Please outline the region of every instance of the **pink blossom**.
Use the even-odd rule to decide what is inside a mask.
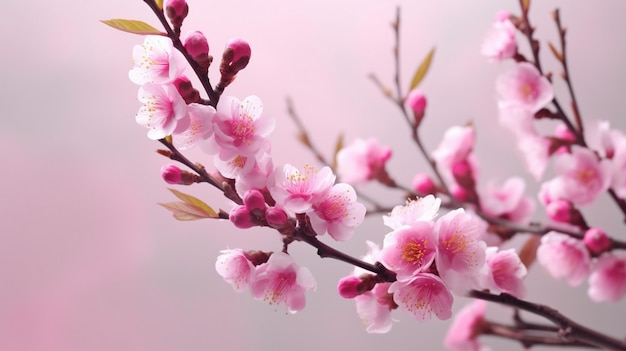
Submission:
[[[451,177],[452,166],[467,159],[472,151],[474,146],[474,128],[471,126],[463,126],[465,127],[455,126],[450,128],[446,131],[442,140],[438,146],[433,152],[432,155],[437,164],[438,168],[449,177]]]
[[[556,195],[562,199],[568,200],[577,205],[583,205],[592,203],[597,197],[601,193],[608,189],[611,179],[610,164],[608,160],[599,160],[595,153],[588,149],[574,145],[571,150],[571,154],[563,154],[555,156],[555,168],[558,175],[556,187]]]
[[[482,300],[475,300],[458,312],[444,340],[445,347],[453,351],[479,351],[484,349],[477,338],[481,335],[487,303]]]
[[[464,292],[470,289],[477,287],[480,270],[484,266],[486,244],[481,239],[487,228],[482,221],[476,220],[476,217],[466,212],[461,208],[450,212],[438,219],[435,225],[435,231],[438,235],[436,263],[440,276],[453,291]]]
[[[237,159],[225,163],[222,167],[217,164],[224,161],[215,160],[214,162],[219,171],[225,168],[230,168],[229,173],[233,175],[236,181],[235,184],[238,195],[244,194],[248,189],[266,189],[268,178],[274,169],[273,160],[270,154],[270,143],[268,142],[255,156],[254,158],[250,158],[241,156],[242,163],[237,163]]]
[[[530,174],[534,176],[536,180],[541,179],[547,166],[550,155],[549,152],[550,144],[550,140],[544,137],[531,135],[529,134],[519,139],[517,143],[517,148],[524,158],[526,167]]]
[[[393,282],[389,288],[389,292],[393,294],[394,301],[402,308],[410,313],[419,321],[425,321],[430,320],[433,314],[443,321],[450,318],[452,314],[451,308],[453,302],[453,298],[449,290],[441,279],[436,275],[429,273],[420,273],[408,280]]]
[[[603,229],[593,227],[586,230],[583,241],[589,250],[595,254],[599,254],[606,250],[610,248],[611,244],[611,240]]]
[[[617,302],[626,295],[626,256],[623,252],[618,253],[607,253],[600,256],[594,269],[589,278],[589,286],[588,295],[593,301],[600,302],[606,301]]]
[[[255,268],[251,261],[247,258],[241,249],[236,249],[232,250],[223,250],[217,259],[215,267],[219,275],[227,282],[232,285],[236,292],[241,292],[247,288],[254,281],[255,273]]]
[[[513,57],[517,51],[517,47],[515,39],[515,33],[516,29],[510,20],[508,12],[504,11],[500,11],[496,16],[495,20],[487,34],[481,46],[481,54],[493,61],[499,61],[504,59],[508,59]]]
[[[430,194],[434,194],[438,192],[437,186],[429,175],[425,173],[419,173],[414,176],[412,183],[412,189],[416,192],[420,194],[424,194],[426,195]]]
[[[219,148],[219,157],[223,160],[230,160],[238,155],[251,156],[257,153],[274,127],[275,123],[274,119],[263,115],[263,106],[261,100],[255,96],[248,96],[242,102],[233,97],[224,96],[220,99],[214,119],[214,126],[215,140]]]
[[[397,273],[397,280],[403,280],[410,279],[414,274],[428,269],[435,257],[436,251],[436,238],[431,224],[427,222],[417,222],[409,226],[404,226],[386,235],[384,239],[382,251],[380,253],[380,261],[388,268]]]
[[[571,286],[576,286],[582,283],[588,277],[591,267],[591,261],[589,253],[582,241],[561,233],[555,232],[549,232],[542,237],[540,245],[537,250],[537,261],[546,268],[549,274],[556,279],[566,278],[568,282]]]
[[[305,307],[305,292],[315,289],[316,283],[311,273],[307,268],[298,266],[290,255],[282,252],[276,252],[272,254],[267,262],[256,267],[256,277],[254,281],[251,285],[251,290],[252,294],[255,299],[262,299],[273,305],[284,303],[291,314],[301,310]]]
[[[190,123],[190,119],[187,110],[187,106],[181,96],[173,85],[165,85],[145,84],[139,88],[138,99],[143,104],[136,116],[136,121],[138,124],[149,128],[148,137],[153,140],[158,140],[175,133],[181,133],[189,127]]]
[[[554,92],[551,84],[537,69],[533,64],[526,62],[516,64],[514,68],[498,77],[496,81],[496,88],[500,101],[521,106],[533,113],[535,113],[549,103],[554,97]]]
[[[407,200],[406,205],[402,206],[395,206],[388,215],[383,215],[383,220],[385,225],[393,229],[398,229],[404,226],[424,221],[428,222],[432,222],[437,215],[441,204],[441,200],[432,195],[427,195],[427,196],[413,200]]]
[[[514,222],[521,223],[525,223],[529,218],[534,208],[534,203],[531,199],[524,195],[525,187],[525,183],[523,179],[519,177],[513,177],[506,180],[501,187],[497,187],[494,183],[490,182],[481,197],[481,207],[484,212],[493,217],[502,217]]]
[[[340,241],[344,241],[351,238],[354,232],[354,228],[362,223],[365,216],[366,210],[364,205],[356,201],[357,197],[353,187],[348,184],[340,183],[333,186],[327,196],[322,201],[313,204],[313,212],[309,212],[310,221],[315,232],[321,235],[327,232],[334,239]]]
[[[487,276],[486,287],[492,289],[507,293],[516,297],[521,298],[525,296],[526,290],[522,280],[527,275],[527,270],[514,249],[499,251],[497,247],[489,247],[486,251],[486,260]]]
[[[157,84],[163,84],[173,82],[177,77],[181,75],[186,66],[186,61],[183,55],[173,48],[172,42],[168,37],[149,35],[146,36],[142,45],[136,45],[133,50],[133,60],[134,66],[129,72],[129,77],[132,82],[136,84],[141,85],[148,83]]]
[[[275,200],[280,205],[288,212],[297,213],[304,213],[311,209],[313,204],[321,202],[326,198],[332,187],[336,178],[332,171],[329,167],[324,167],[318,171],[306,164],[303,172],[288,164],[281,167],[276,168],[268,178],[268,189]]]
[[[180,150],[188,150],[194,147],[199,143],[206,141],[213,136],[213,129],[212,120],[216,110],[210,106],[194,103],[187,105],[187,110],[189,115],[190,123],[189,127],[181,133],[177,134],[175,139],[173,138],[174,143],[178,148]]]
[[[424,116],[424,114],[427,103],[426,97],[422,91],[416,88],[410,91],[405,100],[410,109],[412,110],[414,119],[414,127],[417,128],[420,124]]]
[[[355,297],[357,313],[367,327],[367,333],[386,333],[390,331],[392,326],[391,310],[395,308],[392,295],[387,291],[392,283],[378,283],[372,290]]]
[[[539,137],[539,136],[535,128],[535,121],[534,114],[532,111],[521,105],[507,101],[498,101],[499,120],[500,124],[511,131],[516,136],[518,140],[520,140],[528,136],[533,137]]]
[[[342,181],[353,184],[366,182],[370,180],[386,176],[385,165],[391,156],[392,152],[389,146],[381,146],[375,138],[371,138],[367,140],[357,139],[350,145],[341,149],[337,154],[337,173]]]
[[[267,204],[266,204],[264,196],[262,192],[256,189],[251,189],[245,193],[242,199],[245,207],[252,213],[259,216],[264,215],[267,208]]]

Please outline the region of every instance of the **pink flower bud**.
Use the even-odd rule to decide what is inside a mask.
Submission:
[[[410,91],[406,99],[406,102],[413,112],[415,121],[415,125],[417,126],[421,123],[427,103],[425,96],[419,89],[414,89]]]
[[[179,93],[184,100],[187,105],[193,102],[199,102],[200,98],[200,94],[198,90],[193,87],[191,82],[186,76],[182,75],[175,79],[173,83]]]
[[[469,192],[464,188],[458,184],[453,182],[450,186],[450,192],[452,196],[456,199],[461,202],[467,202],[469,198]]]
[[[425,173],[418,173],[413,179],[412,184],[413,190],[420,194],[426,195],[429,194],[433,194],[437,193],[437,187],[433,181],[430,176]]]
[[[230,221],[237,227],[242,229],[246,229],[251,227],[255,225],[254,220],[250,211],[244,206],[236,206],[230,211],[229,216]]]
[[[546,212],[549,218],[557,222],[566,223],[570,222],[571,216],[572,206],[568,201],[560,199],[555,199],[546,205]]]
[[[555,137],[569,141],[573,142],[576,140],[576,136],[570,131],[564,123],[559,123],[555,128],[554,135]]]
[[[611,244],[610,240],[606,233],[602,229],[596,228],[589,228],[585,233],[584,238],[584,242],[588,249],[595,254],[599,254],[609,248]]]
[[[355,276],[348,276],[339,280],[337,288],[340,296],[347,299],[352,299],[359,295],[358,287],[361,282],[361,279]]]
[[[167,165],[164,165],[161,169],[161,175],[165,182],[169,184],[180,184],[182,180],[182,172],[181,170],[178,166],[171,164]]]
[[[249,60],[251,56],[251,48],[247,42],[238,38],[236,38],[229,41],[226,46],[226,51],[232,50],[232,56],[230,59],[230,64],[235,64],[241,60],[245,60],[246,62],[244,66],[239,69],[243,69]]]
[[[277,207],[270,207],[265,210],[265,215],[268,225],[276,229],[282,229],[287,225],[288,221],[288,217],[285,211]]]
[[[262,215],[265,211],[267,206],[266,205],[265,200],[263,195],[260,191],[255,189],[251,189],[244,194],[243,200],[244,204],[248,211],[256,215]]]
[[[175,29],[181,27],[184,20],[188,13],[189,8],[186,0],[165,0],[163,5],[166,13],[172,25]]]
[[[209,55],[209,45],[207,40],[205,36],[199,31],[192,31],[186,35],[183,45],[189,54],[199,65],[203,70],[207,71],[212,59]]]

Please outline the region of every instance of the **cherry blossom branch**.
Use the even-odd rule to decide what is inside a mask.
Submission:
[[[160,9],[155,0],[143,0],[151,9],[157,17],[166,31],[167,35],[172,41],[175,48],[182,53],[185,58],[196,74],[209,98],[209,105],[216,107],[219,101],[220,95],[212,87],[208,74],[204,74],[200,66],[188,53],[180,39],[180,33],[175,32],[169,24],[162,9]]]
[[[526,330],[522,330],[515,326],[510,326],[486,320],[483,320],[483,335],[489,335],[519,341],[525,349],[534,346],[544,345],[551,346],[566,346],[570,347],[575,346],[579,346],[593,348],[599,348],[596,346],[585,342],[577,341],[564,340],[558,336],[549,335],[559,331],[557,328],[551,328],[555,330],[551,333],[544,332],[539,335],[536,333],[530,333]]]
[[[522,300],[505,293],[497,295],[481,291],[473,290],[469,293],[469,296],[487,301],[514,307],[545,318],[555,324],[559,329],[558,335],[562,340],[570,342],[579,342],[610,350],[626,350],[626,341],[616,339],[586,327],[573,321],[552,308],[545,305],[537,304]]]
[[[296,112],[293,102],[291,98],[287,97],[286,101],[287,105],[287,112],[290,117],[294,122],[299,130],[299,134],[298,138],[314,155],[320,163],[326,166],[331,166],[326,160],[322,154],[316,146],[312,143],[306,128]]]

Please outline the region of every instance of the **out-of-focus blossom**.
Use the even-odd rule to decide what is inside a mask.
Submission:
[[[383,243],[383,247],[380,253],[380,261],[388,268],[397,273],[397,279],[402,280],[409,279],[415,274],[424,270],[430,266],[434,259],[436,254],[436,238],[431,224],[427,222],[418,222],[409,226],[405,226],[395,230],[385,236]]]
[[[223,250],[217,259],[215,267],[219,275],[227,282],[232,285],[236,292],[240,292],[244,291],[254,279],[255,275],[255,268],[251,261],[247,258],[242,250],[238,249],[232,250]]]
[[[541,243],[537,250],[537,260],[548,272],[553,277],[557,279],[565,278],[571,286],[576,286],[581,284],[588,276],[591,268],[591,262],[589,253],[583,241],[576,239],[564,234],[556,232],[551,232],[544,235],[541,240]]]
[[[351,144],[340,150],[337,154],[337,172],[342,182],[355,184],[362,183],[375,179],[384,179],[388,178],[385,168],[386,163],[392,155],[391,147],[380,145],[377,139],[371,138],[367,140],[357,139]]]
[[[493,61],[499,61],[513,57],[517,51],[517,47],[515,39],[516,28],[510,20],[509,12],[501,11],[496,14],[495,19],[492,25],[482,43],[481,48],[481,54]]]
[[[543,76],[540,73],[534,65],[526,62],[516,64],[514,68],[498,77],[496,81],[496,89],[501,103],[517,105],[522,107],[531,112],[534,113],[549,103],[554,97],[554,92],[551,83]]]
[[[409,107],[413,113],[415,126],[419,126],[424,116],[424,114],[427,103],[426,97],[422,91],[416,88],[409,92],[406,98],[406,103]]]
[[[367,327],[367,333],[386,333],[390,331],[392,326],[391,310],[395,308],[392,296],[388,291],[391,283],[378,283],[372,290],[355,297],[357,313]]]
[[[495,247],[489,247],[486,251],[486,287],[510,294],[521,299],[526,295],[526,290],[522,280],[527,275],[527,270],[515,250],[511,249],[500,251]]]
[[[133,50],[133,60],[134,66],[129,72],[129,77],[132,82],[136,84],[141,85],[148,83],[157,84],[163,84],[173,82],[177,77],[181,75],[185,68],[187,63],[183,55],[173,48],[172,42],[168,37],[149,35],[146,36],[142,45],[136,45]]]
[[[320,202],[313,204],[313,211],[309,213],[311,224],[316,233],[321,235],[327,232],[334,239],[340,241],[349,240],[354,233],[354,228],[362,223],[365,216],[366,210],[365,206],[357,201],[356,191],[348,184],[344,183],[340,183],[334,185],[326,197]]]
[[[153,140],[161,139],[172,134],[184,132],[190,126],[190,119],[187,110],[187,106],[175,87],[172,85],[145,84],[139,88],[138,99],[143,104],[136,116],[136,121],[138,124],[149,128],[148,137]]]
[[[478,351],[485,350],[477,338],[481,335],[487,303],[486,301],[480,300],[474,300],[472,303],[466,306],[456,314],[455,318],[447,332],[444,342],[445,347],[453,351]]]
[[[395,206],[388,215],[383,215],[383,220],[385,225],[393,229],[398,229],[404,226],[423,221],[432,222],[437,215],[442,200],[432,195],[427,195],[427,196],[413,200],[408,200],[404,206]]]
[[[603,229],[593,227],[586,230],[583,240],[588,249],[595,254],[599,254],[608,249],[611,245],[610,239]]]
[[[290,255],[280,252],[276,252],[272,254],[267,262],[256,267],[256,277],[251,285],[251,291],[254,298],[266,300],[271,305],[281,304],[284,303],[291,314],[302,310],[305,306],[305,293],[316,288],[316,282],[311,273],[306,267],[301,267],[296,264]]]
[[[574,204],[579,205],[591,204],[597,197],[601,193],[607,190],[610,184],[611,178],[611,166],[608,160],[598,160],[598,156],[589,149],[577,146],[572,146],[571,154],[563,154],[555,156],[555,169],[558,176],[556,181],[554,193],[560,198],[570,201]]]
[[[614,153],[611,163],[612,167],[612,176],[611,187],[621,199],[626,199],[626,136],[621,133],[613,133]]]
[[[424,173],[419,173],[414,176],[412,183],[412,189],[417,193],[426,195],[438,193],[438,189],[436,185],[432,179],[428,174]]]
[[[452,166],[467,159],[472,151],[474,146],[474,128],[471,126],[453,126],[446,131],[442,140],[436,149],[432,153],[433,158],[436,162],[439,170],[451,178]]]
[[[303,213],[311,209],[314,203],[319,203],[326,198],[332,187],[336,178],[332,171],[329,167],[323,167],[321,170],[317,171],[311,166],[305,164],[303,173],[292,165],[288,164],[275,169],[268,179],[268,189],[275,200],[280,205],[288,212],[297,213]]]
[[[624,252],[616,253],[604,253],[598,260],[589,278],[589,287],[588,294],[591,299],[597,302],[608,301],[614,302],[618,301],[626,295],[626,256]]]
[[[481,202],[482,210],[489,215],[495,217],[504,217],[511,221],[519,223],[525,223],[529,218],[534,208],[534,203],[531,199],[524,195],[525,187],[525,183],[523,179],[518,177],[513,177],[506,180],[501,187],[497,187],[494,183],[490,182],[481,197]]]
[[[412,314],[417,321],[426,321],[431,319],[433,314],[439,319],[444,320],[450,318],[452,314],[451,307],[453,302],[453,298],[448,288],[438,276],[430,273],[419,273],[409,280],[399,281],[393,282],[389,288],[389,292],[393,294],[394,302],[404,310]]]
[[[541,136],[534,136],[529,134],[521,138],[517,142],[517,148],[523,157],[528,171],[532,175],[538,180],[542,178],[548,163],[550,143],[549,139]]]

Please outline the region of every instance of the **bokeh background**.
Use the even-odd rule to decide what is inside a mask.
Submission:
[[[414,350],[443,350],[441,342],[450,321],[416,322],[399,311],[393,331],[385,335],[367,335],[352,303],[335,294],[336,281],[352,269],[339,262],[319,259],[310,247],[294,244],[290,250],[299,262],[311,268],[319,283],[317,291],[307,296],[307,309],[295,315],[234,292],[214,271],[215,256],[224,248],[279,250],[278,236],[268,230],[234,230],[227,221],[178,222],[156,203],[174,200],[159,176],[159,168],[168,161],[154,152],[160,145],[147,139],[145,129],[135,124],[137,87],[127,79],[132,47],[143,38],[113,30],[98,20],[129,17],[158,24],[143,1],[115,0],[110,1],[38,0],[5,4],[0,30],[2,40],[0,146],[0,350],[16,351],[47,350],[373,350],[391,348]],[[375,136],[395,150],[388,169],[398,181],[408,185],[414,174],[428,169],[412,144],[401,116],[366,76],[372,72],[389,85],[393,79],[391,23],[398,4],[402,9],[402,81],[406,87],[416,66],[434,45],[437,49],[433,65],[421,87],[430,100],[422,132],[427,146],[433,150],[447,127],[472,121],[477,129],[477,153],[481,163],[481,183],[524,173],[510,134],[498,126],[493,80],[511,64],[490,64],[479,55],[479,46],[497,10],[506,9],[519,14],[517,1],[340,1],[322,0],[313,2],[236,0],[212,1],[189,0],[191,11],[183,30],[200,29],[208,37],[213,55],[219,59],[224,43],[233,36],[247,39],[253,48],[252,61],[227,93],[243,98],[253,93],[263,99],[266,111],[279,121],[271,139],[276,163],[315,163],[312,154],[295,141],[296,128],[287,115],[285,98],[290,95],[317,145],[329,156],[340,132],[348,143],[355,138]],[[626,3],[621,0],[585,2],[543,0],[533,2],[531,13],[539,38],[558,42],[550,13],[559,6],[568,31],[568,56],[583,115],[588,119],[609,119],[616,127],[625,128],[623,112],[626,52],[624,43]],[[533,266],[528,277],[529,300],[543,302],[584,323],[618,337],[626,335],[623,325],[626,304],[594,304],[586,296],[586,285],[571,289],[564,282],[551,280],[540,267]],[[592,223],[600,223],[623,240],[622,217],[605,197],[584,212]],[[381,242],[386,231],[379,217],[372,217],[359,230],[353,241],[336,245],[354,255],[365,254],[365,239]],[[227,202],[206,185],[184,189],[216,207],[228,208]],[[371,184],[360,189],[390,205],[401,203],[401,195]],[[521,350],[520,344],[484,337],[494,350]],[[510,321],[510,310],[490,305],[487,316],[505,322]],[[541,53],[546,68],[557,73],[559,68],[546,48]],[[196,152],[193,159],[210,166],[210,159]],[[569,101],[560,82],[556,84],[565,106]],[[531,181],[528,192],[534,195],[539,187]],[[456,299],[455,311],[467,301]]]

